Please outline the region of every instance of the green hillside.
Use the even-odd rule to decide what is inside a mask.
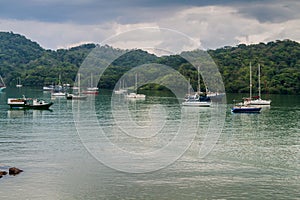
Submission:
[[[257,85],[258,64],[261,64],[261,79],[263,92],[267,92],[267,90],[271,93],[294,94],[300,94],[300,44],[296,42],[288,40],[272,42],[266,44],[262,43],[247,46],[242,44],[235,47],[226,47],[215,50],[209,50],[208,53],[213,57],[219,68],[225,82],[226,90],[233,92],[247,92],[249,87],[249,65],[251,61],[254,80],[254,90]]]
[[[208,52],[218,66],[223,78],[227,92],[248,92],[249,88],[249,64],[252,63],[253,72],[254,90],[257,84],[257,65],[261,64],[261,74],[262,88],[263,92],[287,94],[300,94],[300,44],[296,42],[288,40],[278,41],[249,45],[242,44],[235,47],[225,47],[214,50],[208,50]],[[96,46],[95,44],[87,44],[68,49],[46,50],[41,47],[35,42],[28,40],[24,36],[10,32],[0,32],[0,73],[7,84],[12,86],[16,84],[18,77],[21,77],[22,85],[33,86],[41,86],[58,82],[58,76],[61,75],[63,83],[73,83],[78,69],[86,57]],[[125,72],[139,65],[150,63],[157,63],[166,65],[172,67],[191,80],[192,84],[196,90],[197,78],[197,74],[195,69],[184,59],[179,55],[175,55],[158,57],[141,50],[127,50],[115,49],[106,45],[107,46],[98,46],[101,52],[113,54],[121,52],[123,55],[113,62],[111,66],[106,70],[98,85],[101,88],[114,88],[114,85]],[[148,86],[143,89],[161,89],[161,87],[154,85]]]

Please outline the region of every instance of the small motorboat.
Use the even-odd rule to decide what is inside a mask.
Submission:
[[[53,102],[49,102],[49,103],[39,99],[33,98],[26,98],[23,94],[23,98],[8,98],[8,105],[13,109],[36,109],[45,110],[49,109],[52,104],[53,106]]]

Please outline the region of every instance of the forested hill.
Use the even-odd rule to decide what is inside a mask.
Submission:
[[[235,47],[226,47],[214,50],[207,50],[218,66],[223,78],[227,92],[248,92],[249,88],[249,64],[251,61],[253,68],[253,77],[254,85],[257,85],[257,67],[260,63],[262,74],[261,78],[263,92],[287,94],[300,94],[300,44],[296,42],[288,40],[250,45],[241,44]],[[44,49],[38,44],[29,40],[22,35],[5,32],[0,32],[0,74],[4,79],[7,85],[14,86],[20,76],[23,85],[34,86],[40,86],[48,84],[57,83],[59,74],[62,78],[62,82],[67,83],[73,83],[78,69],[85,58],[96,46],[95,44],[87,44],[68,49],[48,50]],[[155,63],[164,64],[172,67],[184,75],[188,75],[196,90],[196,71],[190,67],[186,60],[179,55],[175,55],[159,57],[141,50],[132,50],[132,51],[117,49],[107,46],[100,46],[101,49],[106,52],[121,52],[125,54],[119,58],[107,69],[98,86],[102,88],[113,88],[116,82],[122,74],[136,66],[147,63]]]
[[[251,61],[253,71],[254,83],[256,82],[257,78],[258,64],[261,64],[261,75],[262,89],[264,92],[288,94],[300,94],[300,44],[296,42],[288,40],[271,42],[266,44],[262,43],[258,44],[248,45],[241,44],[236,47],[226,47],[215,50],[210,50],[207,52],[211,55],[218,66],[225,82],[226,88],[227,91],[240,92],[247,92],[250,84],[244,80],[249,80],[249,65]]]

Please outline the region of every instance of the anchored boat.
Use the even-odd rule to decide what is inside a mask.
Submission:
[[[260,107],[243,106],[235,106],[230,110],[234,113],[260,113],[260,112],[262,108]]]
[[[38,99],[34,98],[26,98],[23,94],[23,97],[21,98],[8,98],[8,100],[7,102],[10,107],[10,108],[15,109],[38,109],[45,110],[49,109],[52,104],[53,106],[53,102],[48,103],[43,100]]]
[[[260,75],[261,77],[260,72],[261,69],[259,64],[258,66],[258,92],[259,92],[258,96],[254,96],[253,98],[252,93],[252,75],[251,62],[250,65],[250,97],[248,98],[244,98],[244,104],[247,105],[269,105],[271,104],[271,100],[265,100],[261,99],[261,90]]]
[[[204,96],[201,96],[197,94],[196,94],[192,96],[191,95],[187,97],[183,103],[181,104],[184,106],[203,107],[209,107],[211,106],[211,102],[210,99]]]
[[[240,103],[235,103],[235,104],[231,109],[232,112],[235,113],[260,113],[260,112],[262,108],[263,107],[257,106],[252,106],[248,104]]]

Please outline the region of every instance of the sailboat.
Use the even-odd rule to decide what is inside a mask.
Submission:
[[[94,87],[93,84],[93,76],[91,72],[90,88],[89,86],[85,91],[81,92],[84,94],[99,94],[98,87]]]
[[[56,85],[52,91],[51,96],[58,97],[62,97],[66,96],[66,94],[61,83],[61,73],[59,76],[58,85]]]
[[[200,95],[202,94],[201,92],[200,81],[199,66],[198,69],[198,91],[193,95],[190,94],[190,84],[188,84],[188,94],[185,98],[185,101],[181,104],[184,106],[201,107],[209,107],[211,106],[211,102],[210,98],[205,95],[206,96]]]
[[[133,93],[130,93],[126,95],[126,98],[135,99],[145,99],[146,97],[146,95],[144,94],[138,94],[137,91],[138,87],[137,89],[137,81],[138,81],[137,77],[137,73],[136,72],[135,79],[135,91],[137,92]]]
[[[114,93],[117,94],[122,94],[127,93],[127,89],[125,89],[124,82],[124,81],[123,79],[120,83],[120,86],[118,90],[114,90]]]
[[[260,73],[261,69],[259,64],[258,67],[258,89],[259,93],[258,96],[254,97],[250,96],[250,98],[248,99],[246,98],[244,102],[245,104],[254,105],[269,105],[271,104],[271,100],[265,100],[261,99],[261,88]],[[250,79],[251,81],[251,76]]]
[[[0,76],[0,92],[2,92],[6,87],[6,86],[1,75]]]
[[[78,93],[76,94],[72,94],[68,93],[66,94],[66,98],[69,100],[83,100],[87,99],[87,96],[86,95],[82,95],[80,92],[80,72],[78,75]]]
[[[16,87],[20,88],[21,87],[22,87],[21,81],[20,77],[18,77],[18,81]]]
[[[252,97],[252,72],[251,61],[249,66],[250,70],[250,76],[249,93],[249,98],[244,98],[244,102],[234,105],[231,109],[232,112],[235,113],[260,113],[262,107],[250,105],[249,102],[251,101]]]
[[[231,108],[231,111],[234,113],[260,113],[260,112],[262,108],[263,107],[254,106],[239,104],[236,105]]]

